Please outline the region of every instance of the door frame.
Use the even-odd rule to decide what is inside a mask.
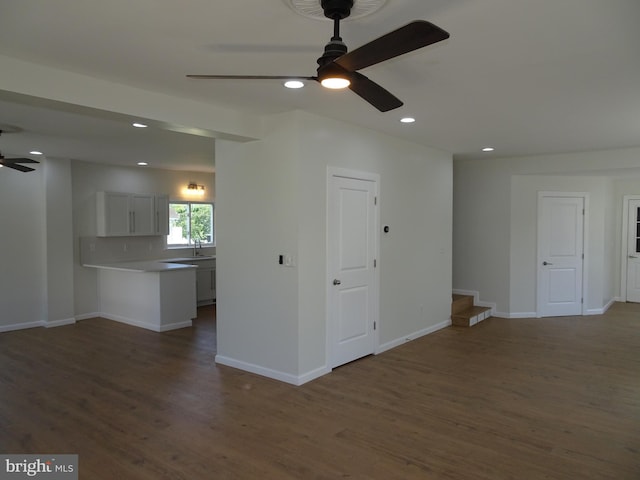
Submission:
[[[628,248],[629,222],[628,218],[630,201],[640,200],[640,195],[624,195],[623,198],[622,219],[621,240],[621,255],[620,259],[621,263],[620,292],[620,298],[622,302],[627,302],[627,262]]]
[[[332,315],[332,295],[330,286],[333,280],[332,264],[330,256],[330,214],[332,203],[332,177],[338,177],[373,182],[375,186],[375,194],[377,198],[377,207],[374,212],[374,249],[377,266],[374,270],[374,276],[372,290],[375,297],[372,314],[376,323],[376,327],[373,332],[373,353],[378,354],[380,342],[380,273],[380,245],[379,236],[380,214],[380,175],[375,173],[361,171],[331,166],[327,166],[326,188],[325,249],[325,270],[326,328],[326,365],[330,372],[333,368],[333,351],[334,327]]]
[[[587,275],[589,254],[588,256],[589,224],[589,192],[566,192],[544,191],[538,191],[537,208],[536,241],[536,262],[535,266],[536,284],[536,318],[542,318],[542,295],[540,289],[541,276],[540,273],[540,265],[543,260],[540,250],[540,229],[542,210],[542,199],[546,197],[555,197],[582,198],[584,211],[583,220],[583,229],[582,233],[583,247],[582,280],[582,293],[581,316],[587,315],[588,295],[588,277]]]

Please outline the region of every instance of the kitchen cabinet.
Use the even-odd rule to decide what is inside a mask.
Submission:
[[[97,215],[96,217],[97,237],[121,236],[168,235],[168,207],[169,201],[167,195],[108,192],[96,192]]]
[[[158,332],[162,332],[192,326],[192,319],[197,317],[196,292],[196,268],[191,265],[183,265],[171,264],[154,261],[139,261],[137,262],[123,262],[112,264],[87,264],[83,266],[98,269],[98,292],[101,317]]]
[[[169,195],[160,194],[155,196],[155,235],[169,235]]]
[[[214,303],[216,298],[215,260],[208,260],[204,261],[198,261],[193,263],[199,266],[196,272],[196,281],[197,299],[198,305],[202,305]]]
[[[215,303],[216,299],[216,258],[208,257],[199,258],[195,257],[191,259],[174,259],[169,261],[187,265],[194,265],[198,267],[196,271],[196,289],[197,305],[200,306]]]

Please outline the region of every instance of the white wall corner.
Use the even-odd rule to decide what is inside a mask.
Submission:
[[[93,313],[89,313],[78,315],[76,315],[75,318],[76,322],[95,318],[101,317],[102,314],[98,312],[91,312]]]
[[[301,384],[298,376],[264,367],[259,365],[253,364],[228,357],[220,355],[215,355],[215,362],[219,364],[235,368],[269,378],[277,380],[297,386]]]
[[[593,309],[587,309],[585,315],[601,315],[607,312],[608,309],[617,301],[621,301],[619,297],[615,297],[610,300],[601,308]]]
[[[332,369],[325,365],[316,369],[310,371],[304,374],[298,376],[298,379],[296,385],[298,386],[316,379],[326,374],[331,373]]]

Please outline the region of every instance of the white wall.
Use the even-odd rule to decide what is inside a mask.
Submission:
[[[261,369],[262,374],[290,381],[298,376],[298,269],[281,267],[277,262],[279,254],[289,254],[298,259],[298,239],[296,158],[292,149],[294,144],[293,127],[288,117],[274,118],[274,129],[264,140],[243,144],[216,143],[217,233],[217,319],[218,359],[243,368]]]
[[[47,326],[52,326],[74,322],[74,293],[73,260],[72,195],[70,161],[61,159],[48,159],[42,165],[45,175],[45,186],[46,204],[45,208],[46,250],[46,289],[47,297],[46,314]]]
[[[620,257],[620,221],[623,191],[628,192],[640,186],[636,180],[626,181],[613,180],[623,175],[637,177],[640,173],[640,148],[538,156],[454,162],[454,288],[479,291],[482,300],[496,303],[498,312],[506,316],[519,316],[535,311],[535,282],[533,272],[535,261],[535,250],[530,243],[535,237],[535,192],[544,190],[577,191],[591,192],[591,204],[589,242],[590,246],[588,296],[588,308],[595,313],[619,296]]]
[[[380,271],[381,279],[380,317],[380,344],[392,346],[410,336],[448,321],[451,297],[451,213],[452,179],[450,155],[354,126],[300,112],[295,112],[272,118],[272,129],[263,140],[241,145],[218,142],[216,151],[218,235],[218,361],[294,383],[306,381],[327,370],[326,215],[328,165],[380,174],[381,223],[391,225],[391,233],[381,239]],[[295,269],[277,265],[279,253],[292,254],[297,262]]]
[[[42,166],[37,166],[35,172],[23,173],[7,168],[0,168],[0,332],[12,328],[24,328],[41,325],[47,319],[46,308],[47,299],[46,290],[46,242],[47,238],[45,212],[45,181]]]
[[[318,340],[326,338],[326,268],[327,167],[331,166],[380,174],[380,223],[390,226],[390,234],[380,235],[380,344],[383,348],[449,319],[451,298],[452,158],[449,154],[350,125],[303,113],[297,111],[295,124],[299,151],[299,184],[301,188],[298,205],[299,230],[300,348],[301,355],[300,374],[324,367],[326,360],[325,345]]]
[[[610,180],[602,177],[515,175],[511,179],[511,209],[510,280],[511,284],[509,314],[521,316],[536,316],[537,250],[537,225],[538,215],[537,208],[538,192],[544,191],[559,192],[582,192],[587,194],[589,205],[586,213],[585,234],[588,240],[585,255],[587,259],[585,275],[587,289],[585,299],[587,310],[598,311],[613,297],[603,298],[612,290],[606,282],[611,279],[608,266],[612,264],[612,254],[605,247],[605,235],[607,224],[607,209],[612,200],[608,187]]]

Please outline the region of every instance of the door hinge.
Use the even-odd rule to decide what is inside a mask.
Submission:
[[[373,265],[375,269],[377,266],[377,259],[374,259]]]
[[[377,196],[374,196],[374,205],[377,205]]]
[[[375,320],[373,324],[373,328],[375,331],[377,327],[377,323]]]
[[[583,207],[582,211],[583,217],[585,214],[585,210]]]
[[[584,300],[582,297],[581,299],[581,304],[585,303],[584,302]]]

